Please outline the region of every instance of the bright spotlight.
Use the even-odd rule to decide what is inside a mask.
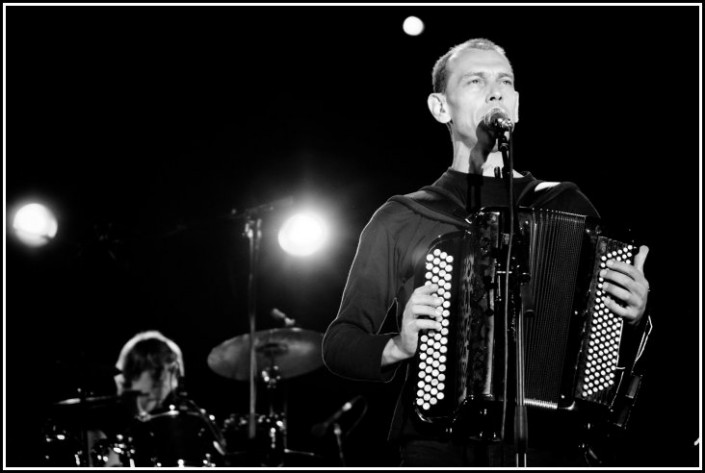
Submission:
[[[423,32],[424,28],[424,24],[422,20],[414,16],[410,16],[405,19],[403,23],[403,30],[407,35],[414,36],[418,36]]]
[[[51,211],[43,205],[38,203],[31,203],[20,208],[15,215],[13,222],[13,228],[18,239],[23,243],[32,247],[39,247],[45,245],[56,235],[58,228],[57,220]]]
[[[291,216],[280,229],[278,237],[279,243],[283,250],[292,255],[297,256],[309,256],[321,248],[327,239],[328,233],[327,227],[321,218],[314,214],[310,213],[302,213]]]

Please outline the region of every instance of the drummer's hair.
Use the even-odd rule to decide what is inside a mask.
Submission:
[[[142,372],[149,371],[153,378],[156,380],[160,379],[165,369],[171,365],[177,368],[175,371],[178,373],[178,355],[172,350],[166,342],[156,338],[149,338],[137,342],[127,354],[123,368],[123,374],[125,381],[125,387],[129,388],[134,380],[138,379]]]

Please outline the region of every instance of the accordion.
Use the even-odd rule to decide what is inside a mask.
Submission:
[[[516,234],[530,278],[522,287],[522,299],[531,300],[531,313],[525,312],[524,327],[525,405],[544,409],[573,409],[579,402],[609,408],[613,402],[626,366],[633,361],[619,355],[623,332],[623,320],[605,307],[600,271],[610,259],[632,263],[635,250],[633,245],[605,237],[597,219],[575,214],[542,209],[520,209],[517,216]],[[434,295],[444,298],[441,331],[421,330],[418,349],[412,364],[413,407],[418,419],[428,423],[457,423],[466,408],[475,401],[502,401],[506,376],[504,334],[506,330],[498,280],[504,261],[499,260],[506,237],[502,232],[509,217],[504,209],[484,209],[470,216],[468,229],[438,237],[415,268],[415,285],[437,284],[439,288]]]

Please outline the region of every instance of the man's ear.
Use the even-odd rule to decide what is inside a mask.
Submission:
[[[519,94],[520,93],[516,92],[516,99],[514,108],[513,113],[513,119],[514,123],[518,122],[519,120]]]
[[[438,93],[433,93],[428,96],[427,103],[430,111],[433,116],[437,121],[441,123],[446,124],[450,122],[452,118],[448,110],[446,99],[444,94]]]

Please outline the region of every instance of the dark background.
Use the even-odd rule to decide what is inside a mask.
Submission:
[[[309,260],[289,257],[276,244],[276,231],[286,211],[270,213],[265,220],[258,294],[258,330],[279,326],[267,314],[276,306],[304,328],[323,332],[335,316],[359,233],[375,209],[391,195],[410,192],[435,180],[451,163],[451,148],[445,128],[433,120],[426,107],[434,61],[452,46],[472,37],[488,37],[505,48],[514,67],[521,96],[521,119],[515,134],[516,166],[543,179],[576,181],[609,222],[630,227],[651,249],[644,269],[652,287],[651,309],[654,331],[646,360],[649,370],[621,456],[629,466],[697,466],[698,457],[692,443],[699,437],[700,325],[698,272],[699,184],[698,7],[418,7],[29,7],[11,6],[6,9],[7,214],[28,197],[42,199],[58,213],[59,235],[48,247],[31,251],[21,246],[8,233],[6,253],[6,461],[9,466],[36,466],[40,430],[54,401],[74,397],[82,375],[95,394],[111,391],[104,368],[113,365],[123,343],[137,331],[156,328],[175,340],[184,351],[188,393],[221,422],[229,415],[248,412],[247,384],[216,376],[205,363],[211,348],[247,330],[247,243],[240,220],[223,218],[232,212],[292,195],[297,203],[313,203],[330,218],[333,234],[327,250]],[[290,448],[331,455],[332,438],[314,439],[309,430],[357,394],[368,400],[367,413],[345,441],[350,466],[395,466],[396,456],[384,441],[399,382],[383,385],[345,381],[322,368],[288,381]],[[420,37],[407,37],[400,27],[408,14],[421,17],[427,28]]]

